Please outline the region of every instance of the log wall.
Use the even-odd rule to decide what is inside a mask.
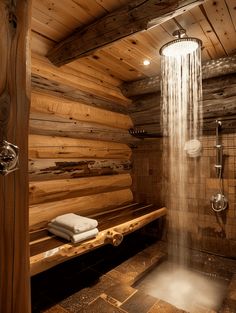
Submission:
[[[128,144],[136,141],[127,131],[133,126],[132,119],[120,109],[130,102],[119,92],[117,87],[109,85],[108,80],[102,84],[83,73],[78,74],[74,69],[68,67],[59,69],[49,64],[49,62],[39,57],[33,56],[33,82],[36,74],[38,75],[38,81],[47,80],[48,86],[55,86],[56,91],[38,84],[33,83],[30,118],[29,149],[29,200],[30,204],[29,213],[30,232],[46,227],[48,221],[58,215],[70,212],[86,215],[102,211],[106,208],[111,208],[131,202],[133,197],[130,187],[132,183],[131,174],[131,149]],[[66,95],[61,91],[62,85],[73,88],[73,92],[81,93],[82,97],[70,96],[69,91]],[[93,99],[93,104],[89,100]]]
[[[205,79],[203,82],[203,131],[215,130],[215,119],[220,119],[224,121],[224,131],[230,132],[234,130],[236,126],[236,107],[235,103],[236,99],[236,73],[220,77]],[[133,97],[133,103],[129,110],[132,119],[135,127],[146,130],[148,132],[160,134],[162,133],[161,126],[161,104],[160,106],[161,99],[160,92],[156,92],[139,96]]]

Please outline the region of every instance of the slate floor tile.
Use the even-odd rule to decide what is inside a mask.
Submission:
[[[118,283],[120,284],[115,284],[115,285],[108,288],[109,289],[104,290],[104,293],[122,303],[130,297],[130,296],[136,292],[137,292],[137,290],[127,285]]]
[[[84,288],[70,296],[65,299],[59,303],[62,307],[70,312],[75,313],[84,308],[90,303],[103,293],[105,289],[107,289],[115,284],[115,282],[109,277],[105,275],[100,277],[99,281],[85,288]]]
[[[126,313],[126,311],[120,309],[112,305],[100,297],[98,298],[88,306],[85,308],[77,312],[80,313]],[[135,312],[138,313],[138,312],[139,311]]]
[[[120,307],[130,313],[147,313],[150,309],[157,301],[157,299],[140,291],[138,291],[120,306]]]

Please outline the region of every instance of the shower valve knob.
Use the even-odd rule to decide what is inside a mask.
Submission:
[[[19,149],[17,146],[10,143],[4,140],[3,140],[0,146],[0,174],[4,176],[18,169]]]

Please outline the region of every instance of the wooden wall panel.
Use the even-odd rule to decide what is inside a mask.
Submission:
[[[203,125],[204,131],[215,129],[215,119],[220,119],[225,121],[224,126],[224,130],[229,132],[236,127],[236,108],[235,104],[236,98],[236,73],[227,75],[203,80]],[[161,134],[161,104],[160,93],[149,93],[151,94],[141,95],[134,98],[134,102],[130,109],[130,115],[135,126],[142,129],[159,134]]]
[[[130,159],[132,150],[127,144],[136,141],[129,133],[129,129],[134,125],[128,115],[109,110],[96,107],[92,104],[71,100],[57,94],[50,94],[39,88],[32,91],[29,143],[29,174],[30,184],[29,188],[30,206],[29,222],[31,231],[47,227],[47,223],[54,217],[65,213],[74,212],[82,215],[86,215],[131,202],[133,198],[130,188],[132,181],[130,173],[131,165]],[[106,95],[107,99],[111,99],[110,95],[115,89],[110,88]],[[60,72],[60,79],[63,84],[63,72]],[[77,95],[82,89],[76,89]],[[72,68],[68,73],[72,74]],[[94,80],[92,84],[98,84]],[[59,71],[55,74],[59,76]]]
[[[1,70],[0,81],[0,142],[5,139],[19,147],[19,170],[6,176],[0,176],[0,277],[0,312],[8,313],[31,312],[30,306],[29,255],[28,220],[28,197],[27,156],[28,126],[30,95],[30,36],[31,0],[17,1],[4,0],[6,1],[0,1],[0,57],[0,66]]]
[[[94,122],[100,124],[114,127],[124,129],[129,129],[133,125],[130,117],[126,115],[97,108],[81,103],[53,96],[44,93],[32,92],[31,112],[38,112],[56,115],[66,118],[70,118],[81,121],[88,122]]]
[[[90,158],[125,159],[129,159],[131,155],[131,150],[126,144],[110,142],[90,140],[69,138],[63,137],[44,136],[36,135],[29,135],[29,158],[46,158],[44,159],[52,158]]]
[[[29,159],[29,181],[40,181],[53,180],[74,178],[85,177],[89,177],[105,175],[111,175],[123,173],[128,173],[131,169],[131,164],[130,160],[110,159],[68,159],[65,158],[61,159]]]
[[[109,141],[125,143],[133,143],[139,140],[129,134],[128,129],[122,129],[114,127],[103,125],[97,123],[93,123],[80,121],[71,118],[64,118],[56,115],[34,112],[32,112],[30,116],[30,124],[29,122],[30,133],[33,134],[51,136],[58,136],[84,139]]]
[[[116,102],[118,104],[127,105],[131,102],[126,98],[125,98],[118,87],[113,86],[113,85],[98,79],[94,76],[90,76],[88,75],[73,69],[70,67],[66,67],[58,68],[55,66],[53,66],[45,57],[35,56],[32,59],[32,74],[39,75],[46,79],[55,81],[57,83],[61,83],[90,94],[91,97],[96,96]]]
[[[131,186],[132,180],[130,174],[122,174],[118,175],[112,175],[96,177],[92,177],[69,179],[54,180],[48,181],[43,181],[31,182],[29,188],[29,202],[31,205],[34,204],[42,203],[70,198],[85,196],[90,195],[112,191],[126,188]]]
[[[41,228],[47,227],[47,223],[53,218],[59,215],[67,213],[76,213],[85,216],[90,214],[94,214],[100,212],[105,208],[111,208],[131,202],[134,198],[130,189],[124,189],[122,190],[109,192],[86,196],[45,203],[41,204],[31,205],[29,211],[30,227],[30,231],[32,231]]]

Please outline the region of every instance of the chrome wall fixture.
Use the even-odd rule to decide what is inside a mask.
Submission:
[[[222,122],[218,120],[216,120],[216,146],[215,144],[216,152],[216,161],[215,165],[216,175],[219,181],[219,189],[217,193],[212,196],[211,201],[212,209],[216,212],[220,212],[226,209],[228,205],[228,201],[226,197],[223,193],[223,180],[222,176],[223,170],[223,147],[221,143],[220,142],[219,136],[219,132],[222,126]]]
[[[10,143],[4,140],[3,140],[0,146],[0,174],[4,176],[18,169],[19,149],[17,146]]]

